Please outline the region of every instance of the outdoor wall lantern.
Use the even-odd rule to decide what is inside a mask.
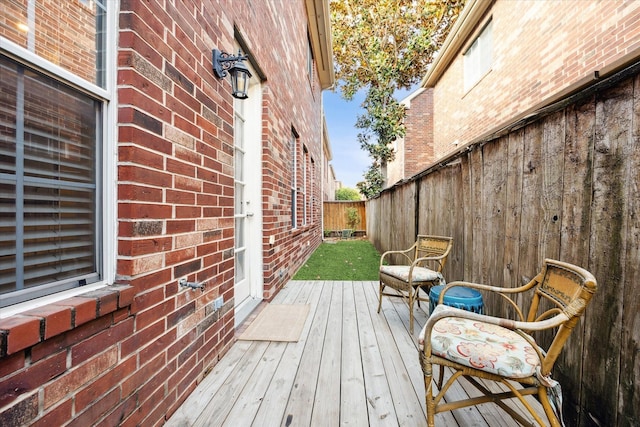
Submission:
[[[248,94],[249,82],[251,74],[247,67],[241,62],[247,60],[248,56],[242,54],[240,49],[237,56],[233,56],[225,52],[222,52],[217,49],[213,49],[213,70],[215,75],[218,79],[222,79],[229,74],[231,80],[233,97],[240,99],[248,99]]]

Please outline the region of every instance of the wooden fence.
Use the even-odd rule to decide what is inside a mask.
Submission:
[[[454,246],[444,273],[448,281],[463,280],[513,287],[521,285],[538,272],[544,258],[558,259],[582,266],[592,272],[598,280],[598,290],[556,365],[554,376],[563,386],[565,423],[569,426],[623,426],[640,425],[640,79],[636,65],[520,123],[516,123],[509,131],[469,146],[403,184],[385,191],[378,197],[367,202],[368,237],[379,251],[409,247],[418,233],[454,236]],[[500,315],[505,309],[498,300],[485,301],[488,312]]]
[[[323,227],[326,236],[337,233],[342,230],[347,229],[353,229],[355,233],[364,234],[367,226],[365,201],[325,201],[323,204]],[[355,227],[351,227],[348,223],[348,208],[355,208],[358,214],[359,220]]]

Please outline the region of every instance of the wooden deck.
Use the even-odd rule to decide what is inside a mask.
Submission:
[[[416,308],[416,325],[413,339],[408,333],[408,307],[400,298],[384,298],[382,313],[377,313],[377,282],[292,281],[274,298],[274,303],[306,303],[312,306],[299,342],[294,343],[247,341],[238,340],[165,425],[172,426],[420,426],[426,425],[423,378],[417,351],[417,336],[427,316],[423,310],[429,307]],[[518,426],[515,422],[492,403],[436,415],[436,426]],[[450,398],[474,392],[459,386],[450,390]]]

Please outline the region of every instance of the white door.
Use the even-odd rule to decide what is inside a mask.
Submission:
[[[234,213],[235,223],[235,272],[234,287],[235,321],[237,327],[263,299],[262,253],[261,170],[261,95],[260,84],[254,76],[249,92],[249,98],[244,100],[234,99],[234,139],[235,193]]]

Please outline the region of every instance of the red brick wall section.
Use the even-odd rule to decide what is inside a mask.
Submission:
[[[434,161],[433,138],[433,89],[430,88],[423,91],[412,99],[405,119],[406,133],[404,140],[404,161],[405,169],[403,178],[408,178],[418,173]]]
[[[595,72],[640,48],[640,2],[632,1],[627,2],[580,0],[549,2],[533,0],[516,2],[501,0],[495,2],[484,22],[491,17],[493,21],[493,64],[491,69],[470,91],[464,92],[462,53],[467,49],[466,44],[436,85],[434,95],[435,147],[436,155],[440,157],[454,149],[453,143],[463,144],[500,125],[581,79],[592,77]],[[468,45],[474,40],[475,34],[468,41]],[[482,22],[475,31],[483,28]]]
[[[262,140],[262,178],[264,297],[270,300],[322,241],[320,202],[321,167],[321,90],[317,79],[307,76],[307,18],[304,2],[231,0],[177,1],[170,0],[120,1],[117,67],[117,130],[117,281],[122,284],[104,292],[88,294],[0,321],[0,425],[138,426],[160,424],[174,412],[234,341],[234,217],[233,104],[229,81],[214,78],[211,68],[211,49],[233,50],[235,28],[246,41],[252,57],[264,74],[261,126]],[[310,222],[292,229],[290,204],[291,158],[289,143],[292,127],[299,133],[300,147],[305,146],[316,167],[309,168]],[[179,290],[178,281],[182,277],[205,284],[205,291]],[[222,294],[225,305],[215,312],[209,303]],[[267,243],[272,235],[276,244]]]
[[[95,382],[100,374],[96,369],[105,354],[116,354],[118,341],[132,331],[133,319],[129,314],[134,292],[132,286],[118,285],[101,290],[90,292],[0,320],[0,407],[7,408],[0,412],[0,425],[17,425],[30,424],[40,416],[40,407],[44,408],[41,423],[54,422],[48,425],[60,425],[70,419],[70,390],[76,390],[79,396],[95,389]],[[105,372],[116,362],[112,361],[111,365],[103,367]]]

